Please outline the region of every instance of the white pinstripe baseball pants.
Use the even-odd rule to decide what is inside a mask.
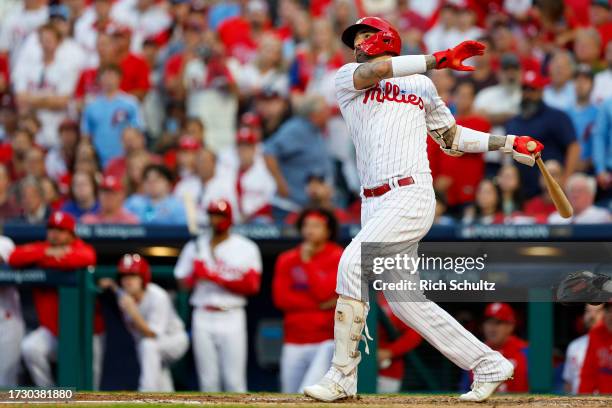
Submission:
[[[340,295],[361,300],[361,244],[365,242],[418,242],[425,236],[433,223],[435,206],[435,198],[430,174],[415,175],[415,184],[393,189],[382,196],[364,199],[362,203],[362,228],[343,253],[339,266],[336,291]],[[405,293],[407,301],[388,301],[393,313],[416,331],[431,344],[454,363],[465,370],[473,370],[475,381],[484,382],[501,381],[507,379],[512,366],[501,354],[491,349],[480,341],[460,324],[449,314],[435,303],[424,299],[417,291],[412,299],[410,293]],[[339,371],[331,370],[336,373],[332,379],[347,389],[351,385],[342,383],[356,380],[343,377]]]

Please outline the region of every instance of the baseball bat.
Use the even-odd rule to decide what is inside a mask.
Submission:
[[[549,194],[559,214],[564,218],[570,218],[573,214],[573,209],[561,187],[558,184],[551,175],[543,162],[539,154],[535,158],[537,166],[538,166],[543,176]],[[534,141],[527,142],[527,148],[531,153],[538,147]]]
[[[194,200],[193,201],[191,195],[188,191],[187,193],[183,195],[183,201],[186,214],[188,231],[189,231],[191,235],[197,236],[199,233],[197,218],[197,208],[196,204]]]

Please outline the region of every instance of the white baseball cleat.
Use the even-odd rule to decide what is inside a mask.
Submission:
[[[471,387],[471,391],[461,395],[459,398],[461,401],[478,402],[483,402],[489,398],[504,381],[499,381],[497,382],[474,382]]]
[[[314,385],[305,387],[304,390],[304,394],[307,396],[320,401],[329,402],[335,401],[354,396],[352,395],[348,395],[344,389],[338,384],[334,382],[330,379],[324,377],[319,383]]]

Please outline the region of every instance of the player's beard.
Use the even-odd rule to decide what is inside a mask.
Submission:
[[[368,55],[363,51],[359,49],[356,49],[355,52],[355,58],[356,62],[361,63],[367,62],[371,60],[373,58],[372,57]]]

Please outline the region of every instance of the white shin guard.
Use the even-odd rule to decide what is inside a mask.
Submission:
[[[361,360],[361,354],[358,350],[360,340],[366,341],[366,353],[369,352],[367,340],[371,340],[366,326],[367,304],[357,300],[341,297],[337,301],[335,312],[334,337],[335,345],[332,363],[335,368],[347,376],[352,374]],[[365,329],[366,336],[362,336],[362,331]]]

